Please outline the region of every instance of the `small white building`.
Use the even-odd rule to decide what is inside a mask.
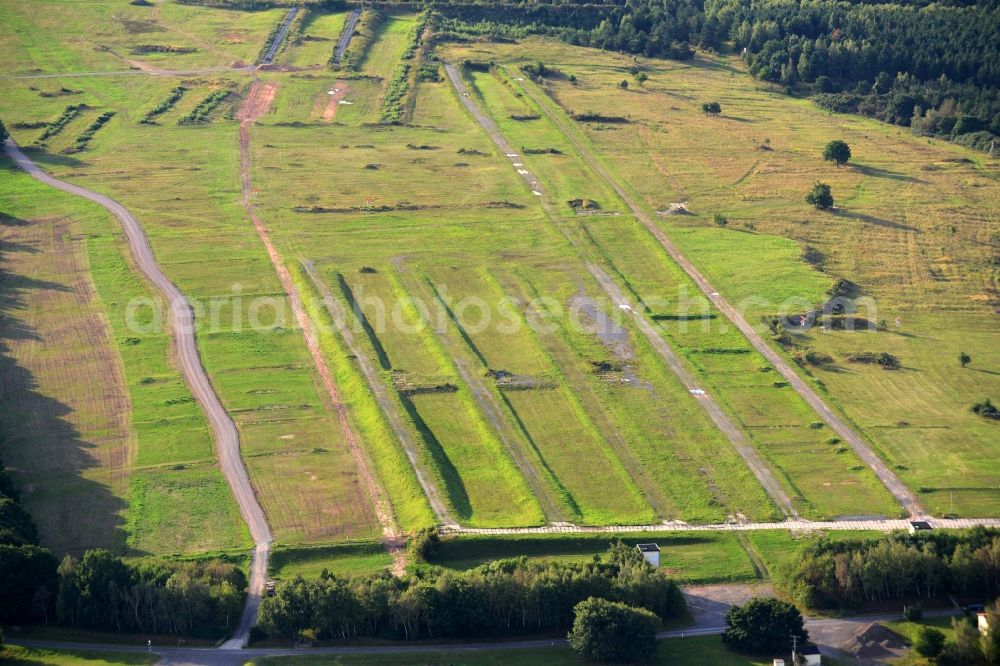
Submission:
[[[658,545],[654,543],[648,543],[646,544],[638,544],[637,547],[645,560],[653,566],[653,567],[658,568],[660,564],[660,549]]]
[[[910,521],[909,523],[908,530],[910,534],[915,534],[922,531],[928,531],[932,529],[932,527],[929,522],[925,521]]]
[[[798,654],[804,661],[807,666],[820,666],[822,663],[822,659],[819,647],[812,644],[807,644],[799,650]]]
[[[987,616],[985,612],[978,612],[977,615],[977,624],[979,631],[981,635],[986,636],[990,629]]]
[[[774,660],[773,658],[772,666],[785,666],[785,659],[776,658]]]

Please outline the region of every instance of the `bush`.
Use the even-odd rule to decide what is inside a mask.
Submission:
[[[945,634],[939,630],[932,627],[923,626],[918,631],[913,646],[914,650],[920,655],[929,659],[937,658],[943,651],[945,644]]]
[[[703,103],[701,106],[702,111],[706,114],[716,116],[721,113],[721,107],[720,103],[714,101],[712,102]]]
[[[923,615],[922,607],[918,604],[905,605],[903,610],[904,619],[911,622],[919,621]]]
[[[833,140],[826,145],[823,154],[824,161],[833,161],[839,167],[848,162],[851,157],[851,150],[847,143],[841,140]]]
[[[726,613],[726,629],[722,636],[723,643],[735,649],[756,654],[770,654],[790,651],[792,646],[792,636],[797,636],[801,643],[808,639],[802,615],[794,605],[777,599],[765,598],[754,598],[743,606],[735,606]]]
[[[821,210],[830,209],[834,204],[834,199],[829,185],[824,183],[817,182],[805,198],[806,202]]]
[[[972,412],[983,417],[996,420],[1000,418],[1000,410],[987,398],[982,402],[974,404],[971,409]]]
[[[648,661],[655,654],[658,618],[650,611],[603,599],[591,597],[574,607],[575,619],[568,637],[571,647],[579,654],[585,658],[600,662],[629,663]]]

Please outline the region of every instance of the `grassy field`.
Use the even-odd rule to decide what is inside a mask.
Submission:
[[[802,372],[858,428],[935,514],[990,515],[1000,508],[995,424],[969,414],[971,401],[1000,395],[995,317],[998,167],[984,157],[866,120],[828,114],[755,82],[731,59],[704,56],[682,63],[639,59],[650,80],[625,92],[617,86],[633,59],[535,38],[516,44],[468,43],[437,48],[444,60],[497,60],[500,69],[464,73],[476,102],[489,113],[546,192],[542,207],[444,81],[413,83],[411,124],[376,126],[385,84],[399,66],[416,19],[413,14],[389,14],[359,46],[351,69],[326,69],[346,13],[311,11],[298,20],[277,61],[293,68],[259,73],[278,88],[273,106],[251,131],[253,200],[317,325],[329,324],[301,263],[311,260],[344,308],[357,297],[368,326],[355,333],[418,445],[418,454],[459,523],[480,526],[540,524],[549,518],[593,524],[776,518],[778,512],[732,447],[631,321],[599,331],[594,322],[618,315],[589,268],[598,265],[630,297],[759,451],[803,516],[896,515],[899,509],[875,478],[693,286],[573,146],[583,141],[652,213],[686,201],[692,215],[658,216],[663,229],[750,321],[822,303],[836,278],[853,280],[889,329],[877,332],[794,331],[784,354],[824,352],[832,361]],[[254,60],[284,9],[245,13],[165,2],[146,7],[41,0],[37,13],[12,2],[0,7],[0,51],[14,74],[218,67],[183,76],[126,75],[7,80],[0,113],[16,140],[48,171],[115,197],[140,217],[166,274],[197,304],[199,344],[205,367],[239,428],[248,469],[280,545],[297,546],[375,540],[381,529],[281,285],[240,203],[237,108],[251,78],[230,66]],[[33,223],[6,226],[4,240],[45,247],[42,253],[4,251],[14,273],[71,287],[28,289],[28,306],[5,324],[87,341],[86,350],[68,344],[85,377],[104,367],[102,391],[64,377],[68,367],[28,338],[7,333],[12,357],[32,374],[56,428],[40,428],[8,414],[6,430],[44,429],[49,448],[74,442],[64,481],[33,487],[30,479],[53,475],[54,460],[28,460],[25,439],[4,453],[30,488],[28,499],[51,543],[67,550],[97,543],[152,553],[208,552],[247,544],[218,472],[204,421],[172,366],[163,330],[128,331],[126,313],[153,324],[159,310],[127,306],[145,291],[121,255],[120,238],[98,212],[14,176],[1,188],[6,213]],[[323,329],[321,345],[402,527],[409,529],[433,522],[416,478],[341,336]],[[379,568],[383,554],[328,555],[306,549],[275,570],[287,576],[341,559],[345,571]],[[839,205],[834,213],[816,213],[801,198],[816,179],[830,181]],[[820,160],[821,146],[842,137],[854,148],[855,162],[840,170]],[[848,353],[890,351],[904,366],[892,372],[847,361]],[[68,509],[86,494],[95,522],[61,530]],[[538,59],[562,72],[538,84],[526,79],[516,65]],[[785,557],[768,535],[748,541],[766,563]],[[149,126],[138,121],[182,84],[182,97]],[[108,110],[117,113],[79,153],[75,140]],[[690,561],[735,547],[723,537],[701,548],[689,544]],[[582,111],[627,116],[626,122],[576,122],[568,117]],[[225,525],[214,531],[197,530],[214,506],[224,506]],[[229,93],[197,123],[184,124],[203,100]],[[707,117],[698,110],[707,99],[722,103],[721,117]],[[558,505],[547,517],[535,487]],[[972,355],[970,368],[958,367],[958,351]],[[39,139],[65,113],[64,127]],[[569,121],[569,137],[549,115]]]
[[[997,342],[987,331],[995,278],[988,267],[991,235],[996,235],[996,166],[980,155],[871,121],[827,114],[805,101],[787,98],[747,77],[725,59],[700,58],[690,63],[640,62],[651,79],[642,89],[622,91],[616,86],[632,59],[531,39],[514,48],[504,45],[451,48],[448,57],[515,63],[539,59],[578,79],[575,86],[563,77],[552,77],[544,83],[547,98],[558,112],[591,110],[613,115],[626,107],[630,122],[623,124],[577,123],[577,130],[651,210],[665,210],[671,202],[686,201],[694,215],[663,217],[663,227],[708,276],[752,320],[781,310],[794,313],[823,300],[825,289],[841,276],[856,282],[877,303],[876,319],[902,319],[902,327],[881,333],[815,332],[792,336],[797,350],[816,349],[835,358],[827,368],[811,369],[833,399],[936,514],[989,515],[998,500],[997,469],[984,458],[994,425],[968,413],[971,396],[996,392],[994,358],[987,350]],[[880,512],[892,510],[871,479],[845,473],[857,463],[830,464],[822,448],[809,443],[801,421],[757,420],[750,412],[755,438],[816,511],[833,514],[854,510],[825,488],[866,486]],[[614,217],[586,225],[629,278],[643,266],[628,253],[638,242],[619,233],[632,222]],[[802,201],[804,191],[817,178],[831,183],[841,208],[835,215],[813,212]],[[900,356],[905,370],[894,373],[843,361],[848,352],[884,349]],[[839,170],[819,159],[822,146],[830,138],[845,138],[853,147],[857,164]],[[663,308],[681,299],[657,266],[639,293]],[[796,479],[810,463],[797,453],[840,472],[835,480],[813,472]],[[727,372],[730,359],[687,354],[694,361],[706,361],[714,374]],[[961,349],[984,360],[978,369],[959,370],[956,358]],[[699,103],[717,98],[725,109],[719,118],[704,117]],[[766,382],[745,392],[753,404],[768,405]],[[818,249],[823,259],[818,269],[800,258],[806,245]],[[707,306],[688,289],[688,311],[699,313]],[[710,221],[716,211],[729,217],[729,227],[720,230]],[[699,347],[715,345],[698,327]],[[789,438],[784,430],[793,423],[803,433]],[[729,405],[740,414],[740,397],[733,397]],[[750,375],[732,378],[747,386]],[[936,464],[943,451],[949,464]]]
[[[328,13],[311,8],[302,20],[300,29],[287,48],[285,57],[280,59],[295,67],[325,66],[330,59],[343,30],[347,13],[343,12]]]
[[[224,103],[206,124],[187,126],[164,122],[158,126],[136,125],[137,115],[164,97],[175,81],[138,77],[74,78],[74,85],[83,92],[73,97],[96,108],[117,108],[120,114],[97,135],[86,153],[70,156],[38,151],[34,157],[60,175],[74,174],[82,183],[108,193],[130,208],[146,226],[160,263],[189,298],[199,302],[199,345],[206,368],[240,429],[247,466],[278,539],[285,542],[374,535],[378,530],[369,499],[358,481],[345,444],[313,378],[310,359],[262,247],[236,203],[238,190],[236,126],[228,119],[236,99]],[[27,82],[13,87],[10,100],[18,99],[18,109],[2,108],[4,119],[11,123],[54,116],[64,101],[39,96]],[[243,79],[191,79],[192,96],[201,98],[214,86],[242,87]],[[14,130],[16,139],[29,145],[38,132]],[[162,407],[142,410],[141,419],[164,418]],[[157,460],[183,463],[188,455],[158,455]],[[102,263],[93,264],[95,274],[110,269]]]
[[[102,666],[151,664],[158,661],[158,656],[150,654],[79,650],[58,650],[22,647],[17,645],[10,645],[4,648],[0,648],[0,664],[19,664],[43,666]]]
[[[661,568],[678,581],[695,584],[754,581],[758,579],[751,560],[735,534],[723,532],[652,532],[617,535],[608,534],[546,535],[529,536],[521,535],[499,537],[473,536],[443,539],[430,563],[452,569],[465,570],[496,559],[525,556],[530,559],[575,562],[589,561],[596,555],[606,554],[610,544],[615,538],[622,538],[627,545],[639,542],[657,542],[661,549]],[[789,540],[785,533],[785,544]]]
[[[272,578],[287,580],[296,576],[316,578],[324,569],[339,575],[369,575],[385,569],[391,565],[391,557],[380,542],[361,542],[359,543],[345,543],[329,546],[308,546],[293,548],[279,548],[272,553],[270,567]]]
[[[4,245],[3,270],[6,275],[5,361],[4,460],[17,477],[27,504],[41,527],[43,543],[61,553],[99,546],[158,554],[226,549],[244,545],[248,537],[215,462],[212,442],[202,415],[169,359],[169,340],[163,332],[143,332],[127,325],[129,318],[142,322],[155,315],[148,307],[130,312],[129,303],[150,295],[125,258],[126,249],[115,222],[96,206],[57,192],[14,170],[6,162],[0,202],[5,214],[1,232]],[[215,530],[201,529],[207,515],[214,517]]]

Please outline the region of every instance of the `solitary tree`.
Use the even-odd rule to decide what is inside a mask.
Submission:
[[[933,659],[939,656],[944,648],[946,638],[943,632],[932,627],[923,626],[919,629],[913,645],[915,651],[922,656],[929,659]]]
[[[830,185],[817,182],[806,196],[806,202],[814,206],[818,209],[823,210],[831,208],[834,204],[834,199],[832,195]]]
[[[735,605],[726,614],[726,629],[722,636],[722,641],[727,645],[736,649],[757,654],[780,653],[791,650],[793,636],[797,637],[800,643],[808,639],[808,634],[804,627],[803,617],[795,606],[787,602],[775,599],[758,597],[751,600],[741,607]]]
[[[834,140],[826,144],[823,154],[824,161],[833,161],[839,167],[848,162],[851,157],[851,150],[847,143],[841,140]]]
[[[624,90],[628,88],[629,86],[628,81],[623,79],[619,84],[618,84],[620,88]]]
[[[649,77],[645,73],[640,71],[635,74],[634,77],[638,84],[642,87]]]
[[[635,662],[648,661],[656,651],[656,629],[660,621],[655,614],[647,610],[599,598],[591,597],[574,607],[575,619],[568,637],[571,647],[583,657],[600,662]]]
[[[970,363],[972,359],[965,351],[959,353],[959,361],[962,367],[964,368]]]
[[[720,213],[715,213],[713,219],[715,224],[721,227],[728,225],[728,219]]]
[[[9,135],[1,119],[0,122],[0,142],[5,141]]]
[[[721,112],[721,106],[718,102],[712,101],[714,102],[709,102],[703,103],[701,107],[703,112],[708,115],[718,116]]]

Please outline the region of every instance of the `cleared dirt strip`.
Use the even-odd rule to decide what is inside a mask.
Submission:
[[[744,459],[767,493],[786,516],[797,517],[792,501],[776,479],[768,466],[749,443],[745,435],[728,417],[711,396],[704,392],[696,394],[698,401],[716,425],[727,437],[738,454]],[[474,101],[456,68],[450,64],[445,65],[446,72],[465,107],[512,164],[520,159],[496,125]],[[689,391],[699,390],[693,378],[683,367],[675,354],[651,324],[632,310],[636,323],[655,349],[664,359],[668,367]],[[595,264],[588,264],[588,269],[616,305],[625,305],[631,309],[618,287],[602,269]],[[558,216],[544,196],[541,185],[529,170],[522,165],[514,168],[532,191],[538,196],[545,211],[556,223]],[[578,247],[578,241],[567,235],[568,241]]]
[[[233,421],[221,403],[201,363],[196,343],[194,315],[190,305],[182,293],[166,276],[157,264],[145,232],[135,217],[117,202],[103,195],[57,179],[43,172],[20,151],[9,138],[4,146],[8,156],[22,169],[37,180],[68,193],[93,201],[113,214],[122,226],[134,261],[139,270],[168,301],[170,326],[176,356],[186,383],[207,417],[215,436],[217,453],[221,469],[232,491],[255,544],[246,604],[235,636],[222,647],[242,647],[255,623],[257,611],[266,584],[267,564],[272,536],[263,510],[257,500],[240,455],[238,432]]]
[[[359,347],[352,332],[344,309],[317,272],[311,261],[302,261],[304,269],[320,293],[324,304],[336,328],[360,367],[367,383],[396,437],[400,442],[406,455],[439,523],[446,526],[458,526],[450,514],[437,486],[419,460],[418,447],[405,425],[405,421],[396,404],[367,354]]]
[[[784,358],[780,356],[727,300],[713,287],[704,276],[680,251],[657,224],[593,154],[576,133],[576,129],[561,114],[553,112],[532,86],[522,82],[522,88],[562,132],[589,166],[600,175],[626,204],[637,218],[706,296],[746,337],[758,352],[762,354],[785,378],[794,389],[844,441],[848,442],[857,455],[872,469],[880,480],[911,517],[923,517],[925,512],[917,497],[854,430],[829,407],[812,388],[807,385]]]
[[[373,501],[375,512],[383,531],[383,541],[393,558],[393,571],[400,574],[405,566],[405,541],[396,522],[390,503],[373,470],[367,455],[350,423],[346,407],[323,355],[317,337],[287,268],[272,242],[266,228],[256,212],[252,199],[250,140],[250,129],[258,117],[267,112],[276,93],[277,85],[255,80],[238,112],[241,164],[242,202],[267,253],[288,299],[297,322],[301,329],[316,369],[329,397],[359,474]]]

